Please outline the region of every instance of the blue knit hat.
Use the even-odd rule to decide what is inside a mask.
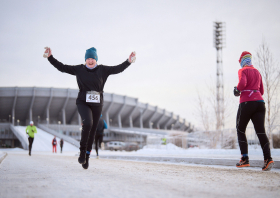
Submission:
[[[87,50],[86,51],[85,56],[85,60],[89,58],[92,58],[96,60],[97,62],[98,60],[98,58],[96,50],[93,46],[92,48],[91,48]]]

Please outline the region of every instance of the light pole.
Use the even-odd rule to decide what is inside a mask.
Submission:
[[[224,93],[223,72],[223,68],[222,53],[222,49],[225,48],[225,23],[223,22],[214,22],[214,47],[216,48],[217,52],[217,62],[216,60],[217,66],[217,70],[216,74],[217,76],[216,87],[216,91],[217,111],[216,131],[220,132],[221,138],[221,147],[223,144],[223,131],[222,133],[224,126]]]
[[[9,115],[9,122],[10,124],[11,115]]]
[[[17,126],[19,126],[19,124],[20,120],[17,120]]]
[[[143,128],[143,117],[142,119],[143,113],[143,109],[140,108],[139,110],[140,114],[140,128]]]
[[[61,121],[58,121],[59,128],[58,131],[60,134],[60,127]]]
[[[38,116],[38,123],[40,123],[40,116]]]

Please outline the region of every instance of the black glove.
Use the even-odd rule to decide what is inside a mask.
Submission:
[[[240,96],[241,92],[236,88],[238,87],[234,87],[234,91],[233,92],[235,96]]]

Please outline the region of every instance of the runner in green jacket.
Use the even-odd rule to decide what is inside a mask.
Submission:
[[[31,157],[31,152],[32,146],[34,139],[34,134],[37,133],[36,125],[35,127],[33,121],[30,121],[30,125],[27,126],[26,131],[26,132],[28,136],[29,146],[29,154]]]

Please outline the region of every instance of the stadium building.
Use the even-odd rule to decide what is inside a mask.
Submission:
[[[77,146],[81,136],[81,119],[78,113],[76,105],[76,100],[78,93],[78,89],[53,88],[31,87],[0,87],[0,147],[21,147],[26,148],[23,138],[18,133],[15,126],[27,126],[32,119],[35,125],[41,129],[58,137],[62,137],[67,141]],[[165,135],[174,131],[182,133],[191,132],[192,128],[191,124],[173,113],[161,108],[147,104],[142,103],[136,98],[129,97],[115,94],[104,93],[104,104],[102,114],[108,126],[108,130],[105,131],[104,142],[113,141],[117,141],[136,142],[144,146],[148,135]]]

